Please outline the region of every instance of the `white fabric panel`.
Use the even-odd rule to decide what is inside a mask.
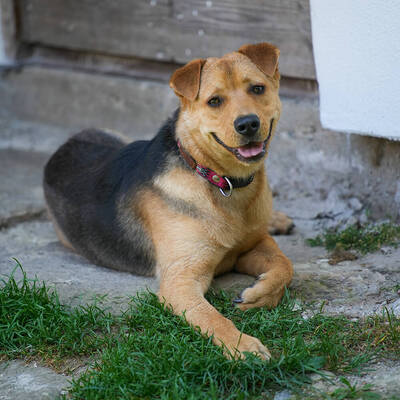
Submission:
[[[317,76],[320,93],[320,112],[322,125],[329,129],[353,133],[358,133],[395,139],[400,139],[400,0],[310,0],[313,44]]]

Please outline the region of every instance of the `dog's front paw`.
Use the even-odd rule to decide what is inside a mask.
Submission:
[[[261,307],[273,308],[277,306],[281,299],[285,291],[285,286],[284,282],[277,287],[273,287],[272,283],[267,277],[268,273],[262,273],[258,278],[254,285],[245,289],[238,298],[233,301],[238,308],[244,311],[250,308]]]
[[[238,340],[233,343],[224,343],[225,351],[224,350],[225,355],[229,358],[238,359],[243,359],[247,356],[245,354],[246,352],[254,354],[263,360],[269,360],[271,357],[269,350],[262,344],[260,340],[254,337],[245,334],[241,334]]]
[[[284,234],[289,234],[293,229],[295,225],[292,220],[291,218],[290,218],[285,214],[281,212],[273,210],[272,213],[268,228],[268,230],[271,235]]]

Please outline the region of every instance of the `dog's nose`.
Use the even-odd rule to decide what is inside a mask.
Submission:
[[[260,127],[260,121],[257,115],[253,114],[249,114],[249,115],[239,117],[234,121],[234,125],[235,129],[239,134],[247,136],[251,136],[257,133]]]

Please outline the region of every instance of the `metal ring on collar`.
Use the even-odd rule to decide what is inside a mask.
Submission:
[[[228,183],[229,187],[229,191],[227,192],[226,192],[221,188],[219,188],[219,189],[221,193],[224,197],[230,197],[232,193],[233,189],[233,188],[232,184],[228,178],[224,176],[224,178]]]

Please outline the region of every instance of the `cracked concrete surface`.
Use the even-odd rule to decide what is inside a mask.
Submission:
[[[4,362],[0,364],[0,400],[52,400],[61,394],[66,393],[65,389],[68,385],[68,377],[63,375],[58,374],[48,368],[39,366],[35,363],[28,365],[21,361],[14,361]]]
[[[292,137],[300,134],[306,142],[310,131],[320,128],[316,121],[316,105],[312,102],[296,104],[293,100],[283,99],[284,106],[291,111],[289,117],[283,119],[273,144],[268,162],[268,168],[277,208],[293,217],[297,227],[292,235],[275,237],[281,248],[295,263],[295,275],[292,287],[305,302],[325,303],[325,312],[360,317],[381,311],[385,307],[391,308],[400,316],[400,296],[393,288],[400,283],[400,249],[388,248],[352,261],[345,261],[333,266],[328,263],[328,254],[324,249],[305,246],[304,240],[317,234],[320,230],[338,223],[344,223],[365,218],[365,208],[361,196],[352,194],[346,182],[340,182],[344,172],[333,162],[324,176],[319,169],[322,155],[313,154],[315,166],[304,173],[298,160],[305,158],[304,148],[294,149],[296,141]],[[58,242],[51,224],[46,217],[41,185],[42,169],[48,157],[73,131],[69,129],[36,122],[20,121],[4,117],[0,122],[0,277],[8,276],[15,267],[14,257],[20,261],[29,277],[37,277],[58,290],[62,302],[72,305],[84,304],[91,301],[95,296],[108,294],[102,302],[114,312],[124,309],[128,296],[146,288],[156,291],[158,286],[156,279],[139,277],[96,266],[66,249]],[[67,384],[67,378],[48,369],[25,364],[20,361],[0,364],[0,399],[54,399]],[[399,363],[390,364],[380,363],[376,370],[359,379],[376,384],[382,389],[385,374],[390,374],[391,382],[400,381]],[[215,280],[214,287],[233,289],[239,291],[250,284],[254,279],[238,274],[228,274]],[[314,191],[311,184],[301,185],[307,174],[309,179],[315,183]],[[393,384],[392,393],[398,393],[399,387]],[[342,156],[338,156],[338,163],[343,162]],[[304,127],[304,120],[311,121]]]

